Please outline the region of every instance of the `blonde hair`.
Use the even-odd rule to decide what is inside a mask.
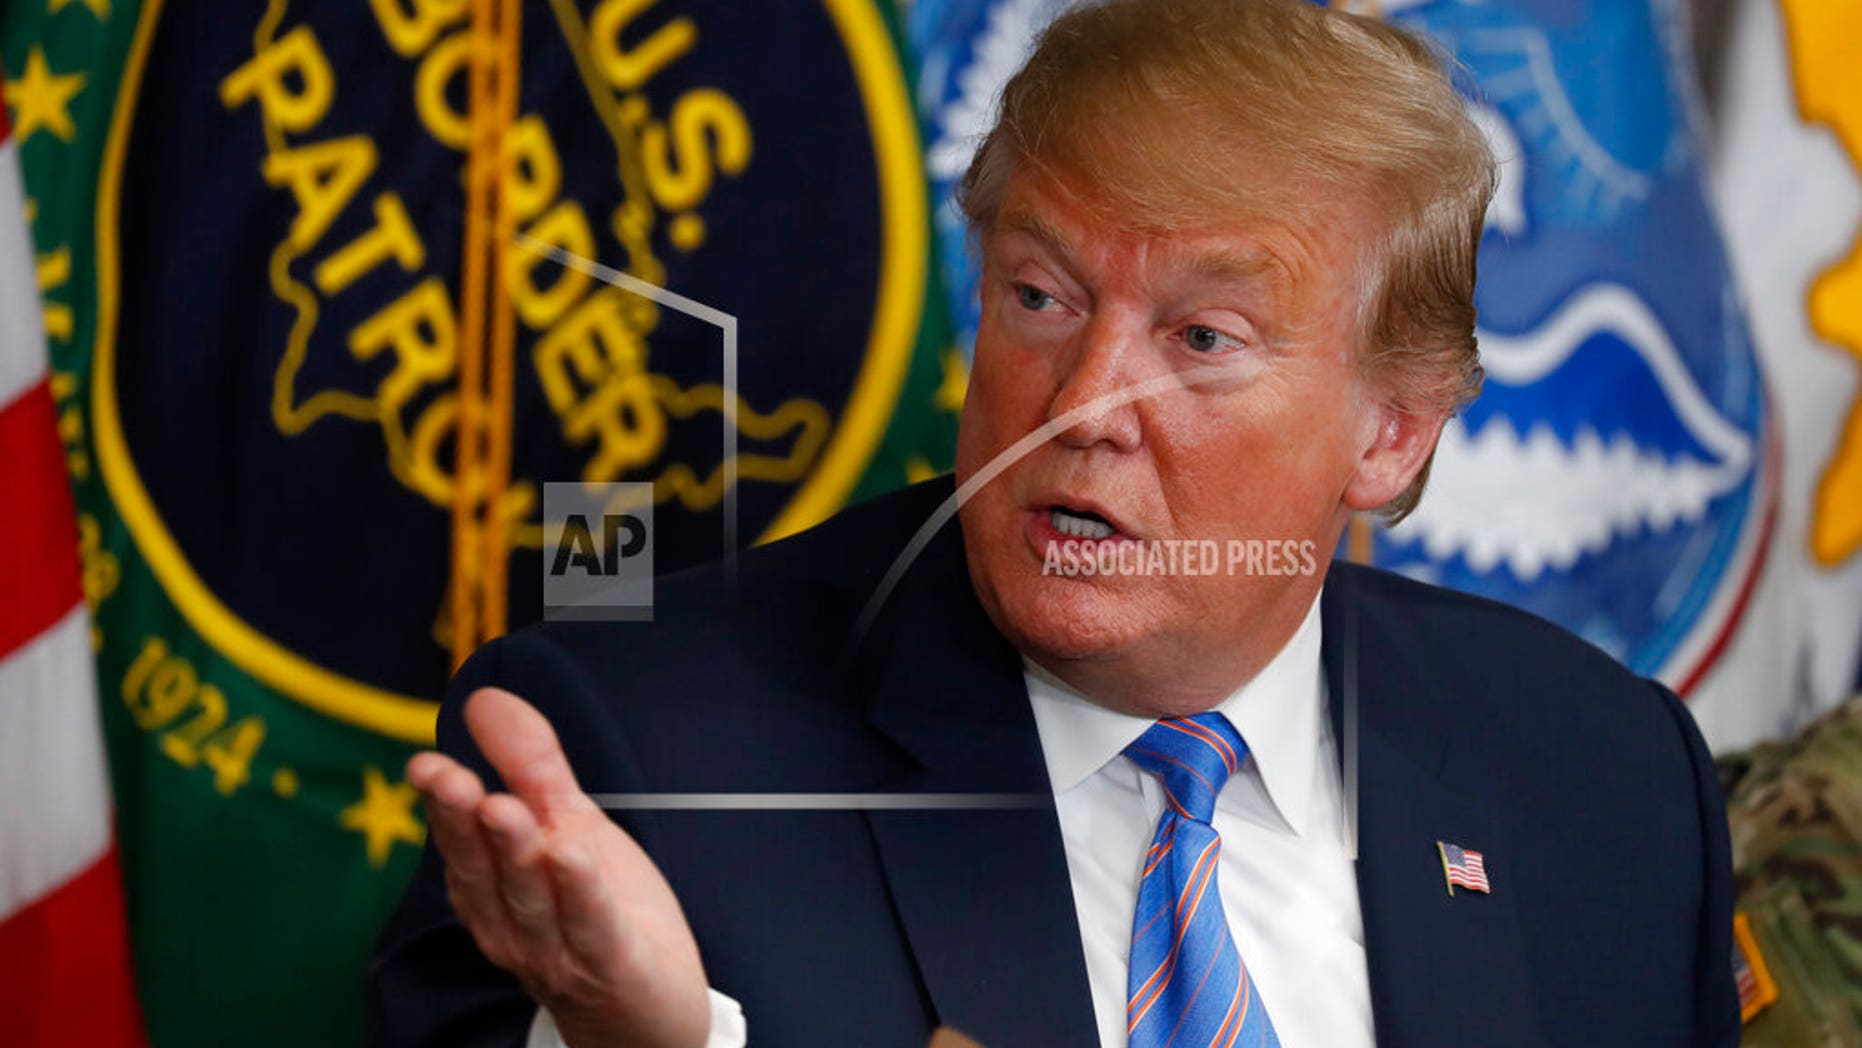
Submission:
[[[1106,219],[1127,228],[1166,232],[1225,219],[1328,220],[1313,213],[1311,186],[1332,186],[1370,205],[1382,228],[1360,257],[1358,323],[1364,344],[1359,366],[1406,412],[1454,411],[1477,395],[1482,376],[1474,334],[1476,253],[1496,174],[1490,152],[1430,46],[1398,27],[1297,0],[1111,0],[1069,10],[1048,27],[1029,61],[1004,87],[998,121],[981,145],[957,193],[975,234],[988,236],[1010,177],[1023,164],[1069,175]],[[1429,473],[1427,461],[1413,483],[1381,511],[1394,522],[1415,507]],[[1252,165],[1270,177],[1236,177],[1236,168]]]

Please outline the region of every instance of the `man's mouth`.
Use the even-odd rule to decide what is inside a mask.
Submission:
[[[1087,540],[1101,540],[1113,537],[1118,532],[1114,526],[1098,515],[1090,512],[1066,509],[1057,506],[1050,509],[1050,523],[1054,530],[1066,537]]]

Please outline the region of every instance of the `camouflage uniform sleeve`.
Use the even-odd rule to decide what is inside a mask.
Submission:
[[[1862,699],[1861,695],[1809,725],[1794,738],[1723,757],[1719,766],[1728,786],[1729,821],[1742,932],[1735,965],[1740,972],[1745,1044],[1754,1048],[1821,1048],[1862,1044]]]

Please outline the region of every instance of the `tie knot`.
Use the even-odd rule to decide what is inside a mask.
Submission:
[[[1180,814],[1205,824],[1211,820],[1217,795],[1225,781],[1240,765],[1248,749],[1225,716],[1216,712],[1208,712],[1185,718],[1170,718],[1158,721],[1124,750],[1124,754],[1144,769],[1160,777],[1171,803]]]

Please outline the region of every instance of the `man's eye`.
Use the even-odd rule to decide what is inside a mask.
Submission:
[[[1038,288],[1024,283],[1018,283],[1014,285],[1021,305],[1028,310],[1038,311],[1044,309],[1054,301],[1053,296]]]
[[[1190,325],[1184,329],[1184,340],[1191,349],[1201,353],[1212,353],[1232,349],[1245,348],[1245,344],[1240,340],[1204,325]]]

